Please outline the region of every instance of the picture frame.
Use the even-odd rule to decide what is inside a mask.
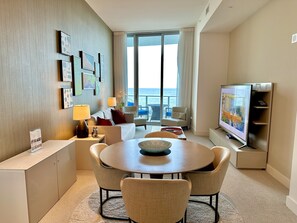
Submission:
[[[94,58],[93,56],[82,51],[81,51],[82,67],[82,69],[93,71],[94,71]]]
[[[88,73],[84,73],[82,74],[83,76],[83,89],[86,90],[94,90],[96,87],[96,77],[92,74]]]
[[[73,96],[77,96],[82,95],[82,81],[81,64],[81,58],[76,56],[72,56],[72,62],[73,80]]]
[[[73,107],[72,89],[73,88],[63,88],[61,89],[62,101],[62,108],[65,109]]]
[[[98,95],[99,93],[99,86],[100,70],[100,64],[96,62],[94,62],[95,72],[95,82],[96,82],[95,84],[94,95]]]
[[[62,31],[59,31],[59,35],[60,43],[59,41],[60,45],[59,43],[60,49],[60,53],[64,54],[65,55],[71,55],[71,39],[70,35]]]
[[[103,82],[104,80],[105,69],[104,62],[104,55],[100,53],[98,53],[98,59],[100,70],[99,78],[99,82]]]
[[[66,61],[62,60],[61,61],[61,80],[67,82],[72,82],[72,66],[71,62]]]

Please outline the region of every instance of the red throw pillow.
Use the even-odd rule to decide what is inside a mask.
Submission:
[[[107,119],[103,119],[99,117],[97,117],[97,125],[110,126],[112,126],[113,125],[111,120]]]
[[[115,124],[127,123],[125,117],[124,113],[122,111],[118,110],[111,109],[112,118]]]

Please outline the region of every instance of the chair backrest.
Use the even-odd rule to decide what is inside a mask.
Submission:
[[[135,115],[133,116],[137,116],[137,106],[126,106],[124,107],[123,108],[124,113],[125,112],[132,113]]]
[[[172,115],[171,113],[172,118],[180,119],[184,120],[188,120],[187,107],[172,107]]]
[[[214,169],[210,171],[198,171],[200,170],[190,172],[186,174],[185,175],[191,179],[193,185],[191,194],[194,195],[204,195],[215,194],[219,192],[226,174],[228,167],[231,153],[229,149],[225,147],[219,146],[214,146],[211,150],[214,152],[215,156],[213,163]]]
[[[130,178],[124,178],[121,182],[121,186],[122,194],[128,216],[134,221],[144,223],[160,222],[165,223],[175,223],[182,219],[185,213],[191,189],[191,182],[187,180],[183,179],[174,180],[158,179]]]
[[[112,168],[104,164],[100,159],[100,154],[108,145],[104,143],[95,143],[97,144],[93,144],[90,148],[90,155],[92,163],[93,170],[99,187],[106,189],[115,190],[120,190],[120,181],[124,174],[125,176],[125,172]]]
[[[177,138],[179,137],[175,134],[171,132],[165,131],[154,131],[156,132],[151,132],[145,135],[145,138]]]

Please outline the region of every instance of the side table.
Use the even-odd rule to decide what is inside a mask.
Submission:
[[[73,140],[75,141],[76,153],[76,169],[79,170],[92,170],[92,165],[90,157],[89,150],[90,146],[96,143],[104,143],[105,141],[105,135],[99,134],[98,137],[94,138],[90,135],[86,138],[77,138],[77,136],[75,136],[69,139],[69,140]]]

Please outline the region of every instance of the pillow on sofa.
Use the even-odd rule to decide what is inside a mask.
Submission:
[[[113,109],[111,110],[112,118],[115,124],[127,123],[125,117],[124,113],[122,111]]]
[[[114,125],[113,121],[109,119],[105,119],[98,117],[97,118],[97,125],[109,126],[113,126]]]
[[[182,119],[185,120],[186,118],[186,114],[181,112],[172,112],[172,118],[178,119]]]

